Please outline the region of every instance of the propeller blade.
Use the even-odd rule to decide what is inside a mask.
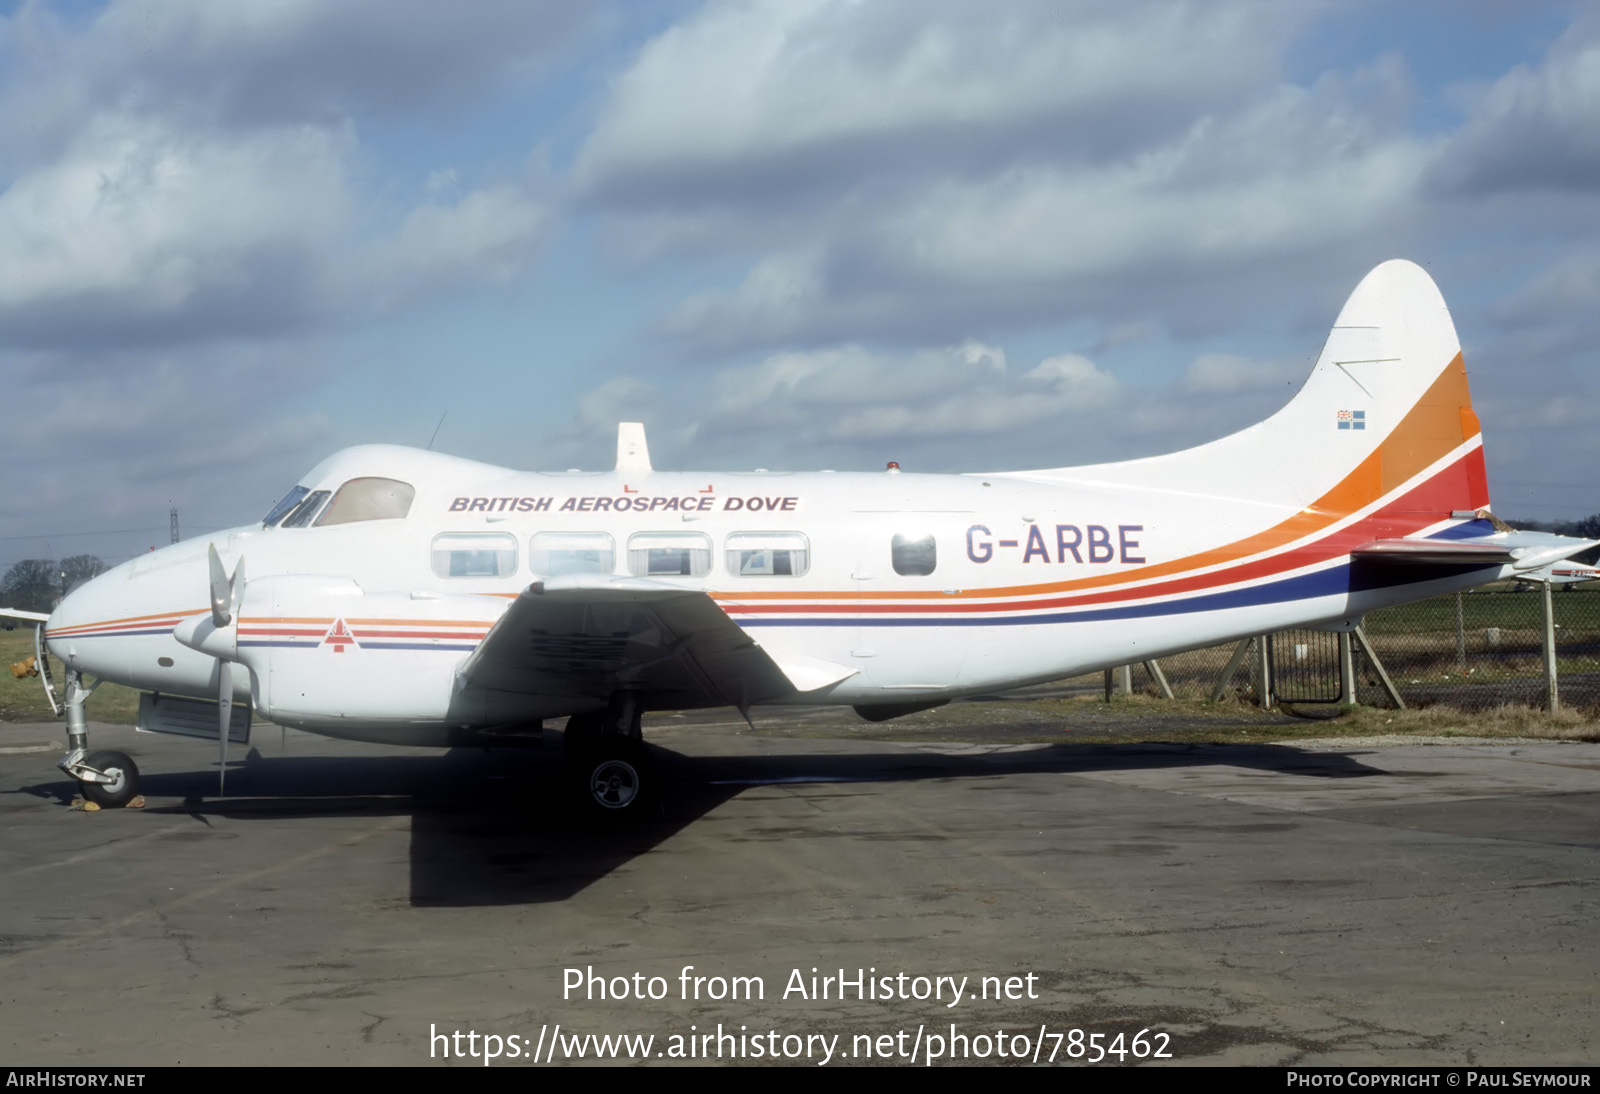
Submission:
[[[226,573],[214,543],[208,546],[208,555],[210,586],[210,601],[213,624],[219,629],[228,626],[232,620],[231,608],[233,599],[233,583]]]
[[[242,604],[246,584],[245,569],[245,560],[241,555],[229,580],[229,610],[232,617],[237,618]]]
[[[225,779],[233,697],[232,678],[232,662],[218,658],[219,695],[218,693],[220,757],[219,762],[219,797],[225,796]]]

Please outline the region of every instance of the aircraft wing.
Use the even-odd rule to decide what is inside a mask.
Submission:
[[[10,608],[0,608],[0,618],[11,618],[30,621],[43,622],[49,619],[48,614]]]
[[[706,594],[644,579],[574,574],[534,583],[518,596],[459,671],[462,685],[506,692],[604,700],[618,689],[633,691],[654,710],[730,704],[742,708],[825,686],[855,674],[842,666],[829,673],[806,661],[784,668],[763,650]]]

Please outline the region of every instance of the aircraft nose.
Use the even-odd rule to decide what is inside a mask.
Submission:
[[[101,576],[82,583],[67,593],[50,614],[44,625],[47,650],[65,663],[77,667],[80,658],[79,643],[73,640],[93,633],[106,614],[98,603],[103,599],[99,587],[106,578]]]

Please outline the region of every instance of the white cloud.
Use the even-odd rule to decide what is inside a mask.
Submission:
[[[1595,192],[1600,186],[1600,19],[1585,11],[1556,43],[1540,65],[1518,65],[1479,93],[1468,121],[1443,150],[1428,177],[1436,190],[1449,195],[1477,195],[1530,190]]]
[[[974,340],[946,347],[901,353],[876,351],[855,345],[774,354],[758,362],[721,369],[707,385],[671,387],[630,376],[615,377],[584,395],[565,451],[577,450],[580,435],[588,437],[588,451],[596,451],[613,433],[617,420],[646,420],[657,466],[766,466],[777,468],[804,466],[816,459],[841,467],[874,462],[887,444],[917,461],[919,469],[948,468],[956,449],[1025,451],[1024,437],[1048,441],[1066,427],[1077,428],[1125,397],[1116,377],[1079,354],[1055,355],[1014,376],[1003,349]]]
[[[713,3],[650,42],[621,78],[579,161],[578,178],[592,190],[620,194],[668,189],[692,203],[694,192],[715,200],[759,176],[767,187],[791,194],[845,175],[858,179],[865,164],[875,171],[970,163],[981,171],[997,141],[1014,155],[1019,130],[1039,139],[1047,156],[1078,156],[1126,145],[1184,119],[1197,109],[1237,100],[1274,73],[1283,41],[1316,13],[1316,7],[1244,0],[1230,3],[1024,3],[979,8],[964,2],[883,3],[756,1]]]
[[[429,203],[413,209],[395,231],[380,242],[368,259],[369,282],[392,304],[419,293],[474,283],[504,283],[522,272],[534,260],[543,242],[553,213],[550,204],[525,184],[495,183],[469,193],[454,204]]]
[[[905,334],[922,325],[923,336],[999,321],[1062,320],[1091,313],[1103,322],[1137,320],[1162,309],[1154,296],[1181,287],[1190,301],[1247,297],[1240,279],[1273,282],[1271,270],[1301,269],[1309,255],[1325,270],[1355,242],[1388,230],[1397,241],[1415,229],[1417,181],[1431,156],[1429,145],[1342,111],[1343,86],[1282,88],[1227,117],[1199,117],[1183,132],[1132,155],[1093,163],[997,164],[987,175],[933,175],[891,199],[791,225],[792,239],[766,254],[734,290],[696,294],[671,313],[665,328],[699,348],[730,349],[774,343]],[[1194,292],[1194,283],[1228,284],[1232,291]],[[1369,81],[1382,86],[1395,76],[1376,70]],[[1391,256],[1363,253],[1357,262]]]
[[[348,215],[345,171],[346,138],[337,132],[301,127],[243,135],[186,133],[154,118],[112,113],[97,117],[57,160],[20,175],[0,196],[0,317],[7,332],[54,327],[74,311],[89,325],[135,324],[175,313],[219,309],[248,324],[250,311],[275,317],[315,305],[323,249]]]
[[[29,4],[0,29],[0,63],[12,73],[1,100],[0,133],[27,147],[48,147],[54,133],[73,131],[111,102],[124,109],[236,126],[323,123],[356,115],[391,116],[448,111],[566,62],[574,47],[611,21],[608,5],[573,0],[530,4],[515,0],[479,0],[467,5],[440,4],[432,0],[281,0],[217,3],[206,0],[113,0],[84,22],[62,18],[42,5]]]

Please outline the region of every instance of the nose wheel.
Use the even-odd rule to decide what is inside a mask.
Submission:
[[[84,797],[105,809],[126,807],[139,794],[140,774],[134,761],[124,753],[113,751],[98,751],[88,756],[81,768],[88,777],[80,779],[79,784]],[[97,775],[106,781],[94,781],[92,777]]]
[[[65,682],[65,700],[62,706],[67,717],[68,753],[57,766],[77,781],[84,798],[103,809],[126,807],[139,796],[140,778],[137,766],[129,756],[118,751],[88,751],[87,723],[84,711],[85,700],[99,686],[99,680],[86,687],[78,670],[69,667]]]

